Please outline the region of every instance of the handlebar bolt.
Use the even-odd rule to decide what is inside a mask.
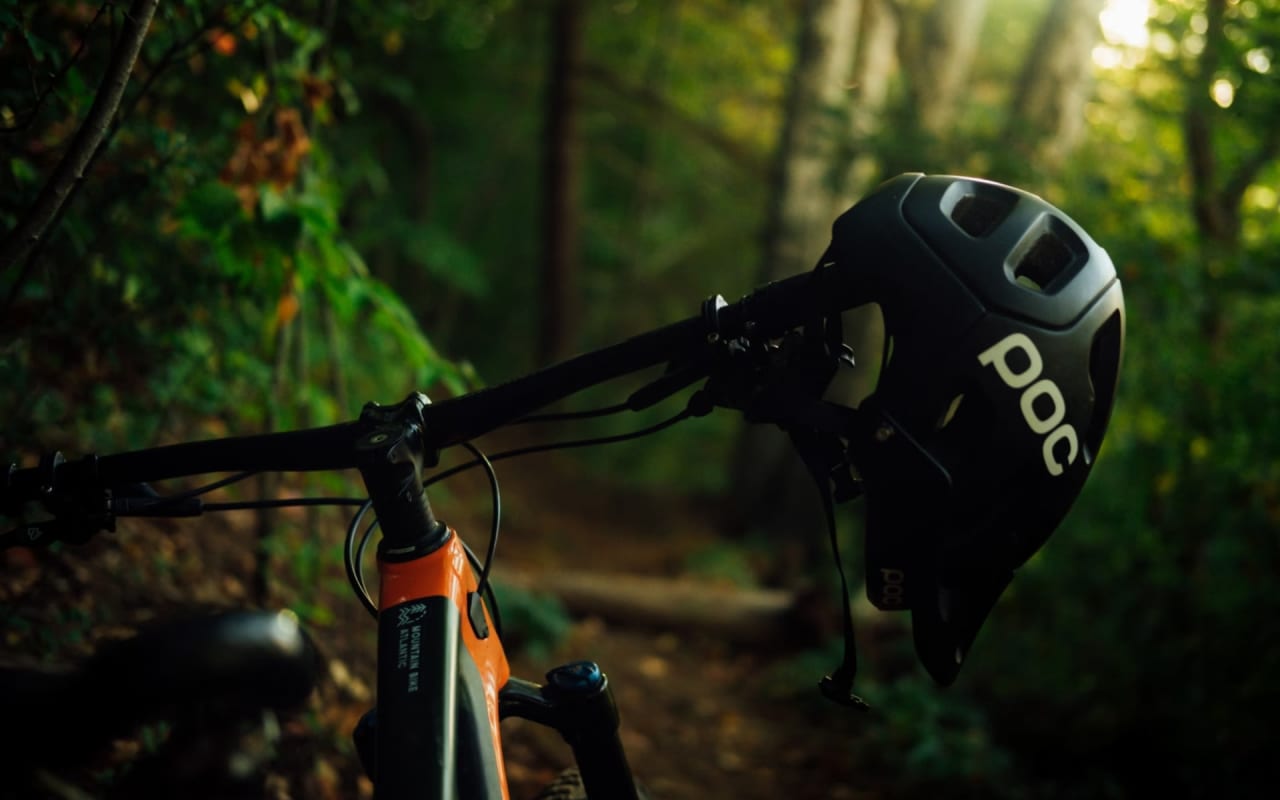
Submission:
[[[377,433],[370,436],[367,441],[371,445],[376,445],[381,444],[389,440],[390,436],[385,433]]]
[[[883,423],[874,431],[874,437],[876,441],[882,443],[886,442],[894,436],[896,430],[889,424]]]

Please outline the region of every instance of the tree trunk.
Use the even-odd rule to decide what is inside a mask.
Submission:
[[[1044,18],[1023,66],[1010,107],[1005,140],[1021,150],[1037,169],[1058,169],[1079,140],[1084,130],[1083,114],[1092,86],[1092,51],[1100,36],[1099,16],[1104,0],[1054,0]]]
[[[915,34],[903,40],[906,51],[903,55],[902,64],[909,81],[913,109],[922,130],[936,137],[945,137],[952,127],[956,112],[969,81],[969,77],[987,7],[987,0],[937,0],[922,18]]]
[[[839,160],[846,132],[839,111],[847,104],[860,11],[860,0],[810,0],[805,6],[781,136],[773,170],[771,198],[762,245],[764,278],[771,281],[811,268],[830,240],[831,225],[845,199],[839,186],[846,172]],[[740,439],[733,467],[735,498],[731,532],[741,535],[753,531],[766,531],[780,542],[776,580],[786,581],[803,568],[814,543],[825,541],[825,522],[818,493],[784,432],[770,425],[748,426]]]
[[[547,103],[547,119],[544,147],[544,205],[543,226],[544,240],[538,358],[543,365],[568,357],[574,349],[578,321],[577,276],[579,212],[578,185],[580,159],[577,129],[578,88],[582,46],[582,10],[579,0],[559,0],[554,7],[551,19],[551,59]]]
[[[888,100],[891,80],[898,66],[897,57],[901,25],[889,0],[863,0],[859,28],[859,40],[854,64],[853,95],[848,117],[852,149],[840,195],[840,211],[852,205],[883,179],[883,167],[872,145],[874,138],[880,134]],[[846,312],[843,319],[845,341],[854,349],[855,365],[852,370],[845,370],[837,389],[844,402],[855,408],[873,391],[879,371],[884,341],[883,315],[876,308],[864,307]]]
[[[847,106],[856,38],[860,0],[809,0],[802,22],[780,140],[771,176],[772,191],[763,244],[765,278],[771,280],[786,277],[813,266],[828,240],[837,205],[837,160],[844,131],[838,127],[839,115],[831,113]]]
[[[874,137],[879,133],[889,93],[890,80],[897,66],[899,20],[887,0],[863,0],[859,28],[859,38],[852,82],[852,101],[849,115],[850,139],[854,148],[842,190],[842,205],[851,205],[879,181],[881,167],[870,144]]]

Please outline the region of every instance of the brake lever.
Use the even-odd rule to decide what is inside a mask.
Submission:
[[[30,548],[46,546],[60,538],[55,534],[51,534],[45,527],[56,520],[49,520],[44,522],[27,523],[18,528],[13,529],[0,534],[0,551],[13,547],[26,547]]]
[[[94,534],[104,531],[115,532],[115,517],[109,513],[93,519],[86,518],[67,520],[55,518],[26,522],[14,529],[0,535],[0,550],[12,547],[23,547],[34,548],[51,546],[54,542],[61,541],[79,545],[87,542]]]
[[[42,456],[35,470],[19,470],[16,464],[10,464],[6,475],[0,511],[20,521],[19,527],[0,536],[0,549],[13,546],[42,547],[60,541],[82,545],[98,532],[115,530],[115,517],[110,490],[94,485],[95,481],[74,481],[68,487],[62,467],[68,463],[62,453],[55,451]],[[89,466],[85,474],[96,477],[96,456],[86,456],[83,463]]]
[[[169,518],[201,516],[204,510],[202,499],[194,497],[175,499],[158,496],[153,491],[148,494],[122,496],[103,489],[100,502],[95,501],[91,509],[86,509],[83,498],[49,498],[39,503],[44,514],[53,514],[46,519],[26,520],[26,514],[20,515],[21,523],[19,527],[0,534],[0,550],[18,546],[27,547],[47,547],[57,540],[82,545],[99,532],[115,532],[117,517],[162,517]],[[54,510],[48,507],[56,503]]]

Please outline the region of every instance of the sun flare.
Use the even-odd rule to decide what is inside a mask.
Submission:
[[[1147,22],[1151,14],[1150,0],[1107,0],[1099,18],[1105,39],[1109,44],[1140,48],[1147,46],[1149,40]]]
[[[1095,64],[1106,69],[1132,65],[1139,58],[1138,54],[1149,45],[1147,22],[1151,15],[1150,0],[1107,0],[1099,18],[1104,38],[1094,49],[1092,54]]]

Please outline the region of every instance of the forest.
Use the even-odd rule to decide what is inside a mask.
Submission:
[[[1280,773],[1271,749],[1280,699],[1280,19],[1280,0],[104,0],[0,1],[0,454],[26,466],[47,452],[107,453],[197,439],[330,425],[420,390],[439,402],[697,314],[702,302],[812,269],[831,238],[831,221],[886,179],[904,172],[978,176],[1029,190],[1068,213],[1109,252],[1125,289],[1125,351],[1111,427],[1084,492],[1047,545],[1016,572],[953,687],[936,687],[913,657],[908,617],[875,612],[863,598],[861,508],[839,508],[840,538],[858,624],[866,715],[823,702],[814,685],[839,659],[839,586],[818,498],[781,432],[721,411],[644,439],[499,463],[506,514],[494,572],[516,673],[535,678],[559,661],[593,657],[613,676],[635,772],[657,797],[919,798],[1271,797]],[[375,627],[352,597],[342,570],[344,515],[309,508],[247,511],[172,522],[128,521],[85,546],[0,551],[0,664],[65,665],[154,618],[192,606],[289,608],[319,642],[329,668],[306,709],[282,722],[260,796],[372,797],[350,739],[372,699]],[[640,595],[692,584],[744,597],[813,598],[813,626],[783,642],[747,633],[593,613],[560,590],[571,576],[626,576]],[[161,721],[92,763],[41,778],[31,797],[99,797],[166,728]],[[606,437],[658,424],[675,410],[670,403],[625,415],[502,432],[480,443],[494,451],[552,438]],[[506,753],[515,796],[529,796],[569,762],[559,740],[517,724]],[[478,548],[489,533],[489,487],[477,473],[432,489],[432,504]],[[361,494],[357,474],[257,475],[223,492],[232,499]],[[859,364],[877,362],[885,339],[874,309],[846,316],[845,335]],[[642,383],[595,387],[559,410],[610,406]],[[856,396],[874,390],[873,369],[857,372]]]

